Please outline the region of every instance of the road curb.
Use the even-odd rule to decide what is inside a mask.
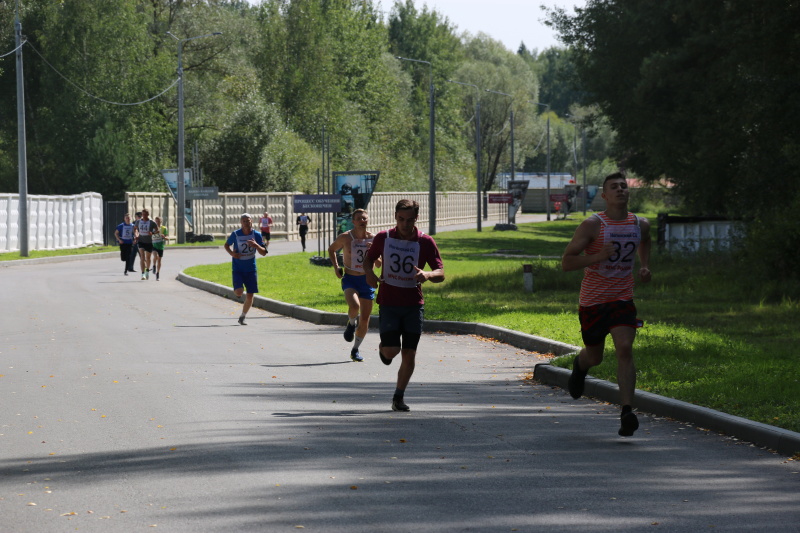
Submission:
[[[800,433],[753,421],[718,411],[643,391],[637,390],[633,406],[641,411],[690,423],[768,448],[784,455],[792,456],[800,452]],[[565,355],[579,351],[579,347],[540,337],[496,326],[480,323],[431,320],[425,320],[424,327],[425,332],[441,332],[483,336],[529,351]],[[278,314],[320,325],[333,325],[344,326],[347,321],[346,313],[332,313],[286,303],[255,295],[253,306]],[[619,404],[619,392],[616,384],[587,376],[585,390],[585,396],[612,403]],[[557,386],[566,389],[570,370],[554,366],[548,363],[539,363],[534,366],[534,378],[544,384]],[[190,276],[181,271],[176,279],[186,285],[237,301],[232,288]],[[371,316],[370,328],[378,328],[378,316]]]
[[[791,456],[800,453],[800,433],[757,422],[708,408],[669,398],[637,389],[634,399],[634,406],[637,410],[682,421],[715,431],[774,450],[783,455]],[[585,384],[585,396],[612,403],[619,404],[619,392],[616,384],[587,376]],[[548,363],[540,363],[534,366],[534,378],[541,383],[566,388],[571,371]]]

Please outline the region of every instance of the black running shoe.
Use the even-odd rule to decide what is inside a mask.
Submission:
[[[126,268],[124,271],[124,275],[126,276],[128,275],[128,271]]]
[[[583,371],[579,369],[578,356],[576,356],[573,362],[573,370],[568,381],[568,390],[570,394],[574,399],[578,399],[583,395],[585,386],[585,378],[587,374],[587,371]]]
[[[383,356],[381,350],[383,345],[379,344],[379,357],[383,364],[387,365],[391,365],[392,361],[392,359],[388,359]]]
[[[631,411],[621,414],[621,426],[618,432],[619,436],[626,436],[624,437],[632,436],[635,431],[639,428],[639,423],[636,414]]]
[[[156,280],[158,281],[160,277],[160,271],[158,272],[156,272]]]
[[[352,342],[354,339],[354,335],[356,327],[354,323],[348,322],[347,326],[343,333],[343,336],[346,342]]]
[[[409,406],[404,403],[402,399],[393,399],[392,402],[392,410],[395,411],[406,412],[410,411],[410,410]]]
[[[364,361],[363,357],[361,357],[358,349],[357,348],[353,348],[350,355],[351,359],[355,362],[362,362]]]
[[[243,315],[239,317],[238,322],[241,325],[247,325],[245,322],[245,316]]]

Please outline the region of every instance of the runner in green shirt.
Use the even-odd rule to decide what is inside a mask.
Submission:
[[[155,222],[158,228],[156,232],[152,234],[152,241],[154,252],[155,252],[153,262],[153,271],[156,276],[156,280],[158,281],[160,277],[160,273],[165,246],[168,240],[169,240],[167,227],[162,225],[161,217],[155,217]]]

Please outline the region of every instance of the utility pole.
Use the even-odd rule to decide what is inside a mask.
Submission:
[[[19,0],[16,3],[15,28],[16,60],[17,115],[18,125],[18,149],[19,225],[19,238],[20,256],[29,257],[29,229],[27,187],[26,130],[25,126],[23,61],[22,48],[22,28],[19,16]]]

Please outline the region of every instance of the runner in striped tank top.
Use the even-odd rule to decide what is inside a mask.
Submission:
[[[638,419],[632,409],[636,378],[632,347],[636,332],[641,323],[637,318],[633,297],[635,259],[638,254],[640,262],[638,273],[642,282],[650,281],[649,259],[651,242],[649,220],[628,212],[629,189],[624,174],[617,172],[604,179],[602,196],[606,201],[606,210],[584,220],[577,229],[562,258],[563,271],[584,270],[584,277],[581,285],[579,315],[584,346],[573,362],[573,371],[567,384],[571,396],[576,399],[583,394],[585,377],[590,368],[602,363],[606,336],[610,333],[614,343],[618,364],[617,376],[622,406],[620,436],[631,436],[639,426]]]
[[[375,235],[366,230],[370,218],[366,210],[359,208],[352,212],[351,219],[354,228],[341,234],[337,238],[328,248],[329,257],[337,278],[341,279],[341,285],[348,307],[348,320],[343,335],[344,339],[348,342],[354,342],[350,356],[353,361],[362,362],[363,358],[360,354],[359,348],[368,331],[369,323],[375,297],[375,289],[367,284],[364,268],[364,259]],[[341,249],[343,253],[343,266],[338,265],[337,254]]]

